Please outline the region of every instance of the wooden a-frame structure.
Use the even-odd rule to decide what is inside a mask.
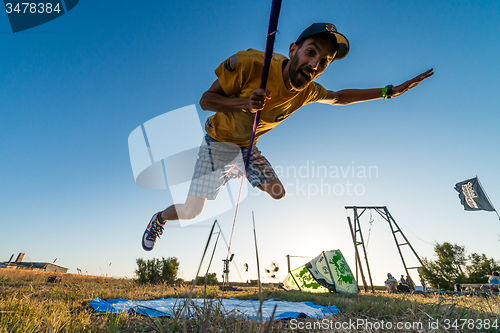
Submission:
[[[374,289],[365,246],[360,224],[359,219],[364,212],[368,210],[373,210],[379,214],[389,225],[400,256],[407,276],[410,277],[409,271],[409,270],[422,268],[423,264],[416,252],[409,242],[388,210],[386,206],[346,206],[345,210],[353,210],[354,218],[354,223],[351,222],[350,216],[347,217],[355,249],[356,265],[356,281],[358,281],[358,270],[361,276],[365,292],[368,292],[368,287],[363,270],[363,268],[359,248],[361,246],[364,255],[366,268],[370,282],[372,293]],[[402,246],[409,246],[409,247],[419,262],[421,266],[409,267],[407,266],[401,250]],[[411,289],[415,289],[411,277],[408,282]]]

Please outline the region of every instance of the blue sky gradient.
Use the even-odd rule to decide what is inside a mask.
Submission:
[[[185,2],[148,1],[147,5],[134,2],[109,3],[89,0],[80,2],[71,12],[43,25],[13,35],[6,15],[0,15],[0,190],[0,259],[7,261],[12,253],[27,252],[27,260],[56,262],[75,274],[77,267],[89,274],[132,277],[136,258],[179,257],[182,278],[193,279],[208,235],[208,224],[182,228],[168,228],[152,253],[143,252],[139,240],[151,215],[173,203],[168,191],[148,190],[135,186],[126,141],[131,131],[149,119],[187,105],[196,104],[201,122],[212,113],[200,109],[198,101],[216,78],[213,70],[230,55],[249,47],[264,50],[271,3],[267,1],[237,2],[233,1]],[[354,270],[354,251],[343,206],[386,205],[420,256],[433,258],[433,243],[446,241],[465,246],[469,252],[484,253],[498,260],[499,220],[495,213],[463,211],[454,184],[478,175],[493,204],[500,207],[498,103],[500,65],[498,60],[500,3],[496,1],[328,1],[290,1],[283,2],[274,52],[287,54],[290,43],[312,22],[332,22],[349,40],[352,49],[345,59],[332,63],[318,81],[328,89],[381,87],[402,82],[432,67],[436,75],[401,97],[346,106],[308,105],[259,140],[259,148],[275,167],[294,168],[309,165],[332,167],[376,167],[378,173],[366,178],[351,175],[327,178],[282,176],[283,183],[290,186],[287,197],[277,202],[253,189],[241,204],[233,240],[233,252],[243,280],[256,278],[251,214],[254,210],[262,268],[277,260],[282,268],[280,278],[284,277],[287,255],[315,256],[323,250],[340,249]],[[398,277],[404,272],[386,222],[374,215],[368,251],[375,284],[382,284],[388,270]],[[344,186],[347,181],[364,189],[362,195],[311,194],[321,184]],[[225,236],[229,236],[234,210],[218,216]],[[218,248],[211,271],[222,274],[223,245]],[[303,259],[293,259],[292,269],[304,263]],[[368,235],[368,219],[362,221],[363,232]],[[297,191],[297,181],[311,192]],[[242,272],[245,261],[251,266],[248,273]]]

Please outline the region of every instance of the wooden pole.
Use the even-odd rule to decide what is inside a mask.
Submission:
[[[353,242],[355,250],[356,262],[357,267],[359,266],[360,273],[362,277],[362,280],[365,292],[368,292],[368,288],[364,274],[362,269],[361,262],[357,246],[356,238],[351,221],[349,215],[347,218],[350,229]]]

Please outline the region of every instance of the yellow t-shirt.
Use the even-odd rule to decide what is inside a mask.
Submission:
[[[304,105],[326,98],[327,90],[321,85],[314,82],[305,89],[299,92],[291,92],[287,90],[283,80],[282,66],[287,57],[275,53],[272,58],[269,73],[266,89],[271,91],[271,99],[266,100],[266,104],[262,111],[256,133],[256,141],[261,136],[275,127],[299,108]],[[218,66],[215,71],[222,88],[227,95],[233,97],[249,97],[252,91],[259,88],[264,58],[264,52],[251,49],[241,51],[232,56]],[[208,135],[218,141],[234,143],[242,147],[248,147],[252,132],[255,114],[247,112],[217,112],[206,120],[205,128]]]

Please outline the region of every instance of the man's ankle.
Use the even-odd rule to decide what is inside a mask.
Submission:
[[[168,221],[162,217],[163,211],[158,214],[158,219],[159,223],[163,225],[164,224]]]

